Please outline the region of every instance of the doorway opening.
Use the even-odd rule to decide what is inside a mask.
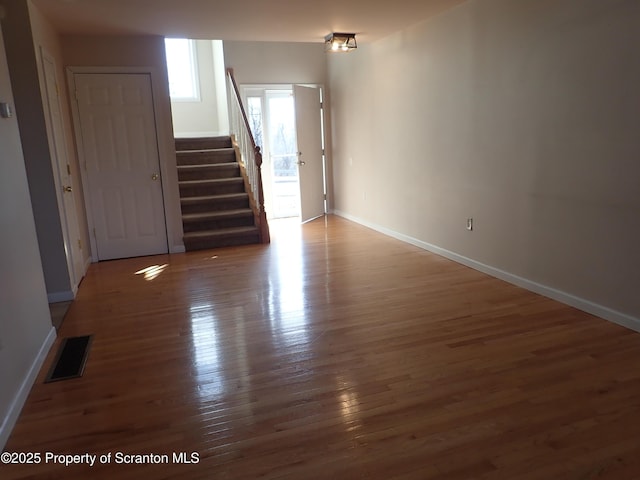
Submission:
[[[265,208],[269,219],[297,218],[306,221],[326,212],[325,201],[326,197],[324,157],[324,136],[321,105],[321,88],[316,86],[309,88],[318,94],[317,115],[320,126],[310,125],[304,118],[300,118],[298,105],[302,100],[297,99],[295,90],[300,87],[291,85],[266,85],[262,86],[243,86],[241,90],[251,130],[263,156],[263,177],[265,201]],[[302,128],[306,132],[312,129],[318,140],[317,152],[308,151],[301,144],[300,133]],[[317,205],[314,214],[309,217],[309,201]],[[319,167],[310,177],[308,164]],[[304,183],[300,178],[305,173]],[[309,200],[310,191],[312,195]]]

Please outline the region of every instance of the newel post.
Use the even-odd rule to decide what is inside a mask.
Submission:
[[[264,198],[262,176],[261,165],[262,167],[262,155],[259,146],[255,146],[254,150],[255,156],[255,162],[257,169],[258,191],[260,218],[260,235],[261,243],[266,244],[270,243],[270,234],[264,204]]]

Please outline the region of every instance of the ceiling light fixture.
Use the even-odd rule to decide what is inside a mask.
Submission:
[[[356,38],[354,33],[331,33],[325,37],[325,43],[326,51],[331,52],[347,52],[357,48]]]

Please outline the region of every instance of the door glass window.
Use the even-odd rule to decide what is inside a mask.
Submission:
[[[284,217],[299,216],[300,212],[297,155],[297,145],[295,125],[295,110],[294,99],[291,91],[266,91],[267,107],[268,135],[272,173],[273,196],[274,204],[273,209],[274,217]]]
[[[269,102],[270,148],[272,157],[274,160],[274,172],[276,177],[297,176],[296,157],[295,117],[293,97],[290,94],[285,96],[276,96],[268,98]]]

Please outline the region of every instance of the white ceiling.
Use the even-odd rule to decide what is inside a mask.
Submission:
[[[53,23],[60,32],[83,34],[156,34],[168,36],[209,39],[266,41],[321,42],[325,35],[333,31],[357,33],[358,42],[369,42],[383,37],[410,25],[417,23],[465,0],[227,0],[32,0]]]

